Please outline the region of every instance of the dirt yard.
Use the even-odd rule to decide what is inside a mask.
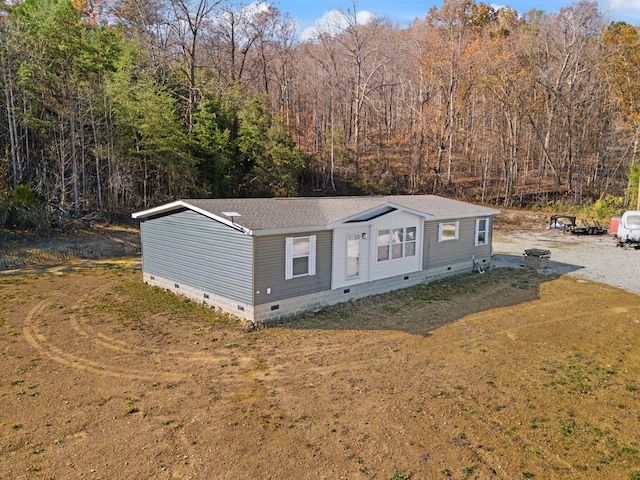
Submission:
[[[0,477],[4,479],[447,479],[640,479],[640,297],[633,293],[568,275],[542,274],[520,268],[501,268],[343,305],[273,328],[251,332],[232,318],[221,316],[174,295],[142,284],[137,258],[85,260],[74,257],[63,262],[35,263],[0,274]]]

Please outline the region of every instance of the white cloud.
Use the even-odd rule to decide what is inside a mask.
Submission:
[[[314,25],[303,30],[300,35],[301,40],[312,40],[324,33],[334,36],[342,32],[350,26],[354,24],[354,19],[352,14],[346,13],[339,10],[332,10],[324,14],[321,18],[314,22]],[[376,16],[368,11],[364,10],[356,12],[355,20],[355,24],[360,25],[365,25],[371,22]]]
[[[633,25],[638,25],[640,22],[640,0],[605,0],[600,2],[601,7],[605,17],[609,17],[614,20],[624,21]]]
[[[246,5],[240,12],[250,18],[255,16],[261,13],[268,11],[270,7],[269,3],[263,2],[253,2],[253,3]]]

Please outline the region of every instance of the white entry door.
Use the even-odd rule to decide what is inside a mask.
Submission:
[[[332,288],[340,288],[367,282],[369,281],[370,268],[369,253],[370,230],[368,225],[360,225],[360,226],[338,229],[334,230],[333,247]]]

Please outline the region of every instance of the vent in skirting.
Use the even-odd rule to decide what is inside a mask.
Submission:
[[[277,305],[272,305],[271,307],[271,311],[278,310],[280,308],[279,304]]]
[[[404,276],[404,280],[408,280],[409,278],[409,276]]]
[[[245,310],[244,306],[240,305],[238,305],[238,310],[241,311],[245,311]]]
[[[152,280],[156,279],[155,278],[155,276],[151,275],[150,278]]]
[[[346,294],[350,293],[350,289],[348,288],[346,289],[345,290],[344,288],[343,293]]]
[[[451,267],[447,267],[447,270],[450,271],[451,269]]]
[[[209,299],[210,298],[209,295],[210,294],[204,293],[204,297],[205,299]]]
[[[180,285],[176,283],[174,284],[175,288],[180,288]]]

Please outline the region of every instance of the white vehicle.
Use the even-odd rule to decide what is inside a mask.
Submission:
[[[612,228],[610,228],[610,233],[614,234],[617,242],[617,246],[633,246],[636,248],[640,248],[640,211],[636,210],[636,211],[625,211],[622,216],[612,219]],[[614,226],[617,219],[617,227],[614,232]]]

